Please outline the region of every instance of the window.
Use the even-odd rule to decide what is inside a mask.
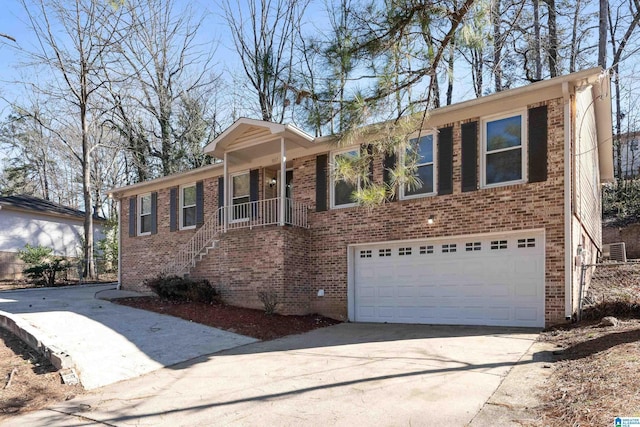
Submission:
[[[361,250],[360,253],[360,258],[371,258],[372,256],[372,250]]]
[[[195,184],[192,185],[185,186],[180,189],[180,228],[183,229],[194,228],[196,224],[196,187]]]
[[[433,245],[429,245],[425,246],[420,246],[420,251],[418,252],[422,255],[429,254],[433,254],[434,250],[434,249]]]
[[[389,248],[385,249],[379,249],[378,254],[379,252],[379,257],[387,257],[391,256],[391,249],[387,249]]]
[[[404,248],[399,248],[398,252],[399,256],[407,256],[412,254],[412,249],[411,247],[408,247]]]
[[[138,235],[144,235],[151,234],[152,208],[152,197],[150,193],[148,194],[138,196],[138,210],[139,214],[138,227]]]
[[[520,248],[535,247],[535,238],[528,238],[526,239],[518,239],[517,243],[517,247]]]
[[[491,250],[496,250],[507,249],[507,240],[498,240],[494,241],[491,241]]]
[[[331,202],[331,208],[356,206],[352,198],[353,193],[358,189],[358,186],[341,180],[336,180],[334,177],[334,173],[332,173]],[[359,147],[345,151],[332,154],[332,168],[335,168],[336,163],[345,160],[353,160],[359,158]]]
[[[233,175],[231,181],[231,187],[232,215],[231,220],[234,221],[245,220],[249,218],[249,211],[250,211],[248,202],[250,201],[250,176],[248,172]]]
[[[483,120],[483,148],[482,152],[483,174],[483,186],[495,186],[524,181],[525,149],[524,151],[525,139],[524,124],[526,120],[525,112],[511,116],[488,120]]]
[[[481,249],[481,242],[467,242],[465,246],[465,250],[468,252],[476,251],[480,251]]]
[[[457,250],[457,245],[455,244],[443,244],[442,247],[442,253],[455,253]]]
[[[418,197],[434,193],[434,134],[428,134],[418,138],[410,140],[409,146],[404,156],[405,164],[410,164],[415,162],[416,168],[416,176],[421,182],[420,188],[410,188],[406,186],[402,189],[401,198],[407,198]]]

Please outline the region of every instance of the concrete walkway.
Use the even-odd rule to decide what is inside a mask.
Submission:
[[[259,342],[227,350],[156,371],[147,375],[96,390],[88,394],[45,410],[7,420],[6,426],[81,426],[88,425],[133,426],[198,426],[221,425],[244,426],[266,425],[289,426],[465,426],[472,422],[474,426],[519,425],[512,417],[499,425],[494,413],[485,417],[477,416],[488,400],[500,404],[496,391],[514,365],[525,366],[536,359],[536,354],[529,353],[538,331],[508,328],[462,327],[385,324],[351,324],[345,323],[299,335],[266,342]],[[528,381],[520,386],[520,390],[531,394],[534,384]],[[518,380],[529,379],[519,375]]]
[[[4,326],[49,355],[54,364],[61,368],[74,367],[85,389],[92,389],[139,376],[152,371],[197,357],[257,341],[251,338],[168,316],[118,305],[95,297],[111,298],[136,295],[116,290],[113,285],[88,285],[59,288],[30,289],[0,292],[0,326]]]

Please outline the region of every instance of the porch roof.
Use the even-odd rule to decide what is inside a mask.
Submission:
[[[314,145],[314,138],[292,124],[281,124],[246,118],[240,118],[204,148],[204,152],[218,158],[223,158],[225,153],[238,152],[248,149],[251,151],[251,157],[255,158],[280,153],[280,139],[284,138],[288,145],[292,144],[296,146],[308,148]]]

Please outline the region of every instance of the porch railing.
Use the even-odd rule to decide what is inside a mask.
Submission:
[[[218,236],[226,230],[238,229],[280,224],[281,211],[280,204],[282,199],[278,198],[256,201],[222,207],[218,209],[217,213],[208,217],[205,222],[196,232],[179,250],[173,259],[163,268],[162,273],[166,275],[182,275],[189,272],[206,252],[207,248],[213,248]],[[285,198],[284,218],[282,223],[303,228],[308,228],[308,207],[289,198]]]
[[[255,201],[222,207],[218,210],[219,223],[224,224],[225,215],[227,219],[226,224],[226,230],[245,228],[251,228],[268,225],[280,224],[281,214],[280,204],[283,199],[285,204],[284,213],[283,224],[304,228],[308,228],[308,207],[289,198],[274,198],[263,200]]]

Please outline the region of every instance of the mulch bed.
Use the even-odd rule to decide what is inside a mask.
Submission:
[[[220,304],[209,304],[193,302],[179,302],[164,300],[157,297],[136,297],[112,300],[112,302],[132,307],[169,315],[243,335],[249,336],[262,340],[270,340],[289,335],[303,333],[315,329],[337,324],[342,322],[318,315],[286,316],[276,314],[268,315],[263,311]]]

